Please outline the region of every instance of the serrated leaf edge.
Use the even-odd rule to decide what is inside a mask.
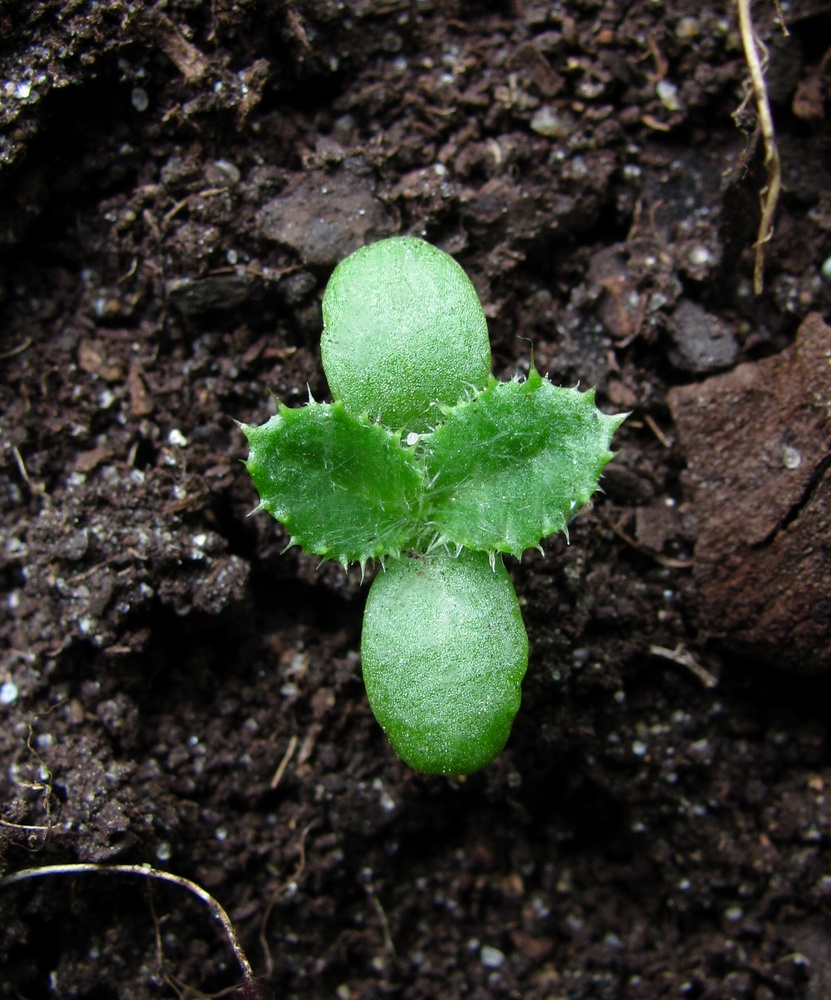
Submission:
[[[440,532],[431,531],[427,523],[422,538],[412,540],[414,544],[368,551],[357,557],[331,551],[320,552],[305,548],[304,541],[292,532],[290,514],[270,509],[262,501],[251,511],[252,515],[264,509],[284,526],[289,533],[290,539],[284,550],[297,546],[322,557],[322,561],[338,561],[346,571],[354,562],[360,566],[362,581],[367,566],[376,561],[399,558],[407,551],[430,551],[440,544],[450,552],[455,549],[457,557],[464,548],[488,553],[492,563],[496,556],[507,554],[520,560],[524,552],[534,548],[542,552],[542,541],[562,531],[568,542],[568,522],[588,506],[594,492],[600,491],[599,480],[605,467],[618,452],[609,450],[599,458],[598,485],[586,498],[576,503],[570,516],[561,525],[560,518],[545,521],[535,544],[524,546],[505,545],[485,548],[479,548],[462,539],[450,537]],[[478,388],[472,386],[464,398],[454,405],[436,404],[445,419],[430,431],[418,433],[414,442],[374,418],[366,412],[351,417],[367,427],[375,427],[404,452],[411,454],[413,461],[423,470],[426,481],[426,464],[422,456],[432,434],[456,413],[475,404],[478,398],[497,387],[504,384],[491,375],[486,386]],[[526,378],[518,373],[509,381],[528,386],[532,391],[544,382],[554,387],[576,393],[588,403],[593,404],[598,417],[609,431],[609,441],[630,413],[606,414],[595,405],[596,387],[581,392],[578,387],[557,386],[532,365]],[[324,403],[315,401],[309,389],[308,401],[303,407],[292,408],[277,400],[278,412],[261,425],[253,425],[235,421],[251,445],[259,431],[264,431],[290,414],[314,407],[339,408],[348,413],[342,402]],[[435,478],[424,483],[423,502],[428,502],[429,492],[435,482]]]
[[[353,564],[360,565],[362,581],[368,564],[377,561],[383,565],[384,559],[400,557],[409,547],[403,544],[392,548],[384,546],[373,546],[356,556],[346,551],[345,546],[333,545],[321,550],[321,546],[311,544],[295,526],[295,518],[291,513],[261,499],[250,515],[264,510],[282,525],[289,535],[289,541],[282,552],[297,546],[308,554],[321,556],[321,562],[334,561],[340,563],[346,571]],[[277,400],[278,411],[262,424],[256,425],[235,421],[251,446],[248,458],[242,462],[251,475],[251,454],[257,446],[257,438],[273,430],[286,420],[292,419],[294,415],[313,409],[324,409],[333,412],[340,411],[386,440],[393,447],[397,447],[408,456],[418,472],[423,473],[422,465],[411,455],[411,449],[406,447],[400,436],[379,421],[372,418],[366,412],[356,415],[347,410],[339,399],[330,403],[318,402],[309,394],[308,402],[299,407],[289,407]]]
[[[569,517],[561,524],[559,518],[544,522],[536,543],[524,546],[506,544],[481,549],[461,536],[451,537],[439,531],[433,533],[431,545],[443,545],[449,550],[455,548],[460,552],[463,548],[486,552],[491,556],[497,553],[510,555],[519,560],[525,552],[535,548],[543,554],[542,541],[561,532],[569,542],[568,523],[586,509],[595,493],[600,491],[599,481],[606,466],[619,452],[608,450],[598,458],[598,485],[590,494],[576,503]],[[596,406],[596,387],[581,391],[578,386],[555,385],[547,375],[542,375],[532,363],[527,378],[517,372],[509,382],[527,386],[531,392],[546,382],[552,387],[574,393],[583,401],[593,406],[599,420],[607,427],[609,440],[631,413],[606,414]],[[444,406],[442,410],[446,421],[455,414],[475,404],[480,397],[502,385],[508,384],[491,376],[488,384],[453,406]],[[419,436],[427,448],[431,434],[443,425],[439,425],[432,431]]]

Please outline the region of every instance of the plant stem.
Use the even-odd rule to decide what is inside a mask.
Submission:
[[[184,877],[144,865],[122,864],[110,865],[91,863],[77,863],[73,864],[51,865],[21,870],[0,879],[0,889],[31,878],[54,875],[71,875],[92,872],[108,874],[132,874],[167,882],[186,888],[206,904],[211,910],[215,918],[221,923],[242,972],[244,979],[248,981],[253,980],[253,970],[240,944],[234,927],[226,911],[213,896],[196,883]]]
[[[756,36],[753,27],[750,10],[750,0],[737,0],[738,21],[744,52],[750,75],[759,126],[764,146],[764,161],[769,183],[760,191],[761,214],[755,247],[754,272],[753,281],[755,295],[761,295],[764,283],[764,247],[773,235],[773,220],[781,189],[781,165],[763,70],[759,54],[762,44]]]

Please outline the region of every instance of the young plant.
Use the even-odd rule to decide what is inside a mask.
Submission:
[[[364,617],[361,651],[364,681],[372,710],[398,754],[415,769],[430,774],[466,774],[486,766],[504,747],[521,700],[520,686],[528,663],[528,641],[514,588],[501,559],[504,552],[517,557],[566,525],[597,489],[600,473],[611,458],[610,441],[625,415],[606,416],[594,404],[594,392],[557,387],[533,368],[527,380],[497,381],[490,373],[490,349],[485,315],[471,282],[451,257],[420,239],[397,236],[360,249],[336,266],[323,298],[322,362],[335,401],[290,409],[280,403],[277,414],[261,426],[241,425],[251,447],[247,463],[264,509],[287,527],[291,544],[345,565],[378,559],[383,564],[370,589]]]

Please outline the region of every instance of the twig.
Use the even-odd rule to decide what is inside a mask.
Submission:
[[[186,878],[145,865],[124,864],[110,865],[91,863],[75,863],[77,864],[50,865],[22,870],[0,878],[0,889],[28,879],[53,875],[72,875],[92,872],[108,874],[132,874],[168,882],[187,889],[205,903],[222,926],[246,981],[254,980],[253,970],[240,944],[234,927],[227,913],[217,900],[198,884]]]
[[[0,819],[0,825],[7,828],[27,832],[32,832],[47,833],[51,830],[51,826],[41,825],[29,825],[19,824]]]
[[[297,736],[293,734],[290,739],[286,750],[281,760],[271,781],[270,786],[272,790],[276,789],[282,779],[288,764],[296,748],[298,740]]]
[[[314,820],[305,826],[301,832],[298,850],[299,860],[292,875],[280,885],[269,901],[261,920],[259,938],[266,962],[266,978],[271,978],[273,971],[273,964],[267,939],[267,926],[274,907],[279,897],[288,886],[297,881],[304,870],[306,861],[305,848],[305,840],[313,825]]]
[[[18,470],[22,479],[29,488],[32,489],[32,484],[30,480],[27,468],[20,452],[16,445],[12,445],[12,450]]]
[[[761,214],[755,247],[753,282],[754,292],[757,296],[762,294],[764,283],[764,250],[773,233],[773,220],[781,189],[781,166],[764,74],[759,54],[760,50],[765,54],[763,43],[755,36],[750,11],[750,0],[736,0],[740,32],[746,61],[748,66],[757,113],[757,117],[764,147],[764,163],[767,173],[768,183],[760,192]]]
[[[374,890],[370,887],[368,890],[368,894],[381,923],[382,935],[385,950],[395,959],[397,957],[395,948],[390,929],[388,918],[384,909]]]
[[[32,337],[27,337],[23,342],[16,347],[0,354],[0,360],[6,360],[26,351],[32,344]]]
[[[187,206],[191,199],[203,197],[213,197],[217,195],[225,193],[228,189],[227,187],[214,187],[204,189],[200,191],[191,193],[177,202],[163,217],[162,223],[165,225],[170,222],[181,210]]]
[[[690,670],[703,684],[706,688],[711,689],[717,686],[718,680],[715,676],[699,664],[692,655],[680,644],[673,649],[655,645],[650,645],[649,653],[654,656],[669,660]]]
[[[674,569],[691,569],[694,561],[666,556],[656,552],[640,544],[611,519],[603,510],[599,510],[599,514],[610,530],[625,543],[637,551],[651,558],[660,565]]]
[[[663,446],[668,449],[672,447],[672,443],[658,426],[649,414],[645,414],[643,418],[645,422],[658,440]]]

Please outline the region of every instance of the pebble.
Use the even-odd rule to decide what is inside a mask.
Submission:
[[[505,961],[505,956],[503,952],[497,948],[485,945],[481,948],[480,955],[481,962],[484,967],[490,969],[497,969],[501,968]]]
[[[134,87],[131,93],[131,103],[135,110],[141,113],[146,111],[149,106],[149,97],[146,90],[141,87]]]
[[[187,439],[179,429],[175,428],[169,432],[167,440],[170,445],[178,447],[183,447],[187,445]]]
[[[699,21],[695,17],[687,16],[680,20],[676,28],[676,37],[680,39],[691,39],[697,37],[700,31]]]
[[[11,705],[17,700],[19,693],[17,686],[11,679],[0,685],[0,704],[7,705]]]
[[[533,115],[530,122],[531,130],[537,134],[551,138],[567,138],[574,129],[573,119],[560,114],[547,105],[543,105]]]
[[[732,366],[738,356],[739,344],[729,325],[718,317],[709,313],[696,303],[687,300],[681,303],[673,315],[673,323],[670,331],[672,342],[669,352],[669,360],[678,369],[696,374],[714,371]]]

